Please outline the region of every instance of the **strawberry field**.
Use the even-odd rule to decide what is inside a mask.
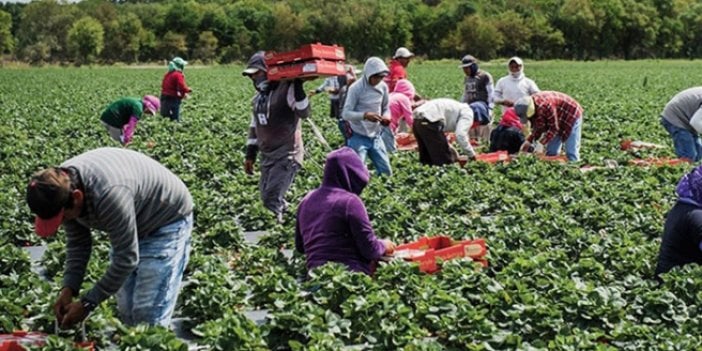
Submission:
[[[87,319],[87,335],[101,347],[125,350],[184,350],[197,347],[215,350],[365,350],[494,350],[527,349],[578,350],[689,350],[702,348],[702,267],[688,266],[665,275],[661,284],[653,278],[665,214],[675,201],[675,183],[692,166],[638,167],[628,165],[633,158],[674,157],[671,141],[658,120],[664,105],[677,92],[702,82],[698,61],[576,62],[526,63],[526,74],[544,90],[563,91],[578,100],[585,110],[580,164],[564,165],[524,156],[508,164],[429,167],[420,165],[416,153],[402,152],[391,157],[394,174],[390,179],[374,177],[362,195],[377,234],[401,244],[425,235],[445,234],[458,239],[485,237],[489,248],[487,269],[464,260],[447,261],[440,273],[426,276],[409,263],[395,261],[380,265],[375,277],[346,272],[341,266],[329,265],[312,272],[310,280],[304,280],[304,257],[293,253],[294,211],[303,194],[320,185],[326,151],[306,123],[302,125],[308,156],[287,198],[292,207],[281,226],[260,203],[256,178],[242,172],[253,87],[240,73],[241,67],[187,68],[185,77],[195,93],[183,103],[181,124],[155,116],[139,123],[131,148],[152,156],[179,175],[189,187],[196,204],[193,248],[176,314],[188,336],[184,339],[162,329],[121,326],[113,299],[103,304]],[[63,231],[47,242],[33,234],[33,219],[24,200],[25,184],[32,172],[93,148],[114,144],[99,122],[99,113],[113,98],[159,92],[163,68],[105,68],[0,69],[0,260],[0,334],[19,329],[53,333],[52,305],[60,287],[64,254]],[[463,77],[455,62],[412,62],[408,72],[419,93],[428,97],[460,97]],[[335,121],[328,117],[328,98],[313,96],[313,119],[333,147],[342,143]],[[99,234],[84,288],[100,277],[108,262],[108,239]],[[620,150],[620,140],[627,138],[663,144],[663,149],[629,152]],[[50,338],[44,350],[72,350],[73,330]],[[40,262],[33,262],[23,246],[48,245]],[[620,167],[581,172],[581,165],[603,166],[606,160],[615,160]],[[482,65],[497,79],[507,72],[502,63]],[[245,242],[245,232],[268,231],[256,245]],[[251,311],[262,311],[266,318],[250,319]],[[319,82],[307,82],[307,91]]]

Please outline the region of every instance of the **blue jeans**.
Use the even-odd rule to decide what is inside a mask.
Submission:
[[[580,117],[575,123],[569,137],[565,141],[565,148],[567,159],[570,161],[580,161],[580,153],[579,155],[581,140],[581,129],[583,117]],[[560,151],[562,141],[560,137],[556,135],[546,146],[546,156],[556,156]]]
[[[382,139],[387,152],[389,153],[393,153],[396,151],[395,142],[395,137],[389,127],[385,126],[384,125],[381,129],[381,137]]]
[[[686,129],[674,125],[665,119],[661,117],[661,123],[668,132],[672,138],[676,155],[680,158],[685,158],[697,162],[702,158],[702,142],[698,135]]]
[[[171,318],[178,296],[184,271],[189,259],[191,236],[193,225],[193,217],[191,213],[187,217],[164,226],[139,241],[139,262],[137,268],[126,280],[116,295],[120,318],[125,325],[135,325],[141,323],[169,327]]]
[[[376,174],[380,175],[384,174],[390,176],[392,172],[387,152],[384,143],[379,135],[374,138],[370,138],[366,136],[355,133],[349,138],[347,145],[356,151],[362,160],[365,162],[366,157],[369,156],[376,171]]]

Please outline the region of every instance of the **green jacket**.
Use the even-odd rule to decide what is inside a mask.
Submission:
[[[143,105],[140,98],[124,97],[112,102],[104,111],[101,116],[101,120],[107,124],[116,128],[121,128],[128,123],[131,116],[133,116],[140,120],[143,113]]]

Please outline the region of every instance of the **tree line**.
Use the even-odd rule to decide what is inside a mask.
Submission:
[[[344,46],[351,58],[362,60],[370,55],[389,56],[399,46],[409,47],[416,53],[430,59],[459,58],[467,52],[483,60],[518,55],[534,59],[671,58],[696,58],[702,55],[702,2],[695,0],[474,0],[292,0],[128,1],[86,0],[74,3],[51,0],[39,0],[27,4],[9,3],[0,5],[0,55],[35,64],[50,62],[99,63],[159,61],[179,55],[191,60],[225,63],[244,60],[259,49],[287,50],[309,42],[335,43]]]

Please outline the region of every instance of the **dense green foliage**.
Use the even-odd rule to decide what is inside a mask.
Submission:
[[[25,4],[5,4],[0,7],[0,52],[13,53],[18,59],[33,63],[72,61],[79,64],[92,62],[86,52],[103,62],[132,62],[166,60],[178,54],[192,60],[227,62],[244,60],[256,50],[287,50],[312,41],[345,46],[350,57],[360,61],[371,55],[389,57],[398,46],[410,46],[417,54],[431,59],[444,58],[457,59],[468,52],[484,60],[517,55],[538,59],[558,58],[577,59],[616,58],[693,58],[702,56],[702,4],[692,0],[529,0],[511,1],[479,0],[404,0],[400,1],[340,0],[136,1],[85,0],[75,3],[63,3],[56,0],[40,0]],[[93,18],[99,25],[91,24],[81,43],[87,47],[76,50],[67,42],[75,22],[84,17]],[[104,31],[104,50],[95,50],[95,43],[103,36],[94,26]]]
[[[298,350],[339,350],[342,346],[362,344],[376,350],[596,349],[601,350],[685,350],[702,348],[701,267],[693,265],[667,273],[662,284],[652,279],[665,214],[674,202],[674,184],[690,166],[647,168],[625,166],[634,157],[673,156],[671,143],[657,117],[668,99],[680,90],[700,83],[699,62],[674,61],[604,62],[576,63],[554,61],[527,63],[526,71],[543,89],[565,91],[584,105],[582,164],[601,165],[604,159],[616,159],[622,167],[583,173],[574,165],[558,165],[524,157],[506,165],[471,164],[469,168],[421,166],[415,153],[400,153],[392,156],[393,178],[374,178],[362,195],[377,233],[402,243],[426,234],[445,234],[457,238],[485,237],[489,245],[489,268],[479,270],[470,262],[458,260],[446,263],[441,273],[429,276],[402,262],[381,265],[374,278],[348,272],[332,264],[314,272],[304,283],[304,259],[297,255],[288,260],[279,249],[292,247],[294,211],[303,194],[319,185],[326,152],[305,124],[303,132],[308,152],[307,159],[288,196],[292,212],[280,226],[258,200],[257,178],[245,175],[242,168],[253,87],[240,73],[241,66],[186,69],[186,77],[196,93],[182,105],[182,124],[156,117],[139,122],[132,148],[152,156],[180,175],[192,192],[196,203],[194,245],[176,315],[189,318],[199,342],[216,350],[260,350],[280,348]],[[157,92],[164,68],[45,68],[0,70],[0,114],[4,117],[0,129],[0,280],[0,334],[17,328],[44,331],[53,330],[51,305],[59,287],[64,252],[62,231],[51,240],[43,262],[53,282],[47,282],[30,272],[29,257],[15,246],[42,242],[32,232],[32,218],[24,201],[25,183],[33,171],[94,148],[114,144],[98,121],[99,112],[114,98]],[[101,305],[88,320],[88,337],[102,346],[114,341],[124,350],[154,349],[181,350],[184,346],[171,333],[157,328],[123,328],[116,319],[113,299]],[[462,73],[453,62],[413,62],[408,71],[420,93],[431,98],[461,96]],[[334,121],[327,117],[328,99],[320,95],[313,98],[313,118],[333,146],[342,142]],[[95,233],[96,243],[84,287],[88,287],[105,271],[108,255],[105,234]],[[631,154],[619,150],[619,141],[625,137],[667,145],[665,149]],[[263,228],[273,233],[257,247],[245,246],[240,233]],[[243,316],[245,310],[267,308],[271,315],[264,325],[255,325]],[[503,63],[484,65],[496,78],[507,72]]]

